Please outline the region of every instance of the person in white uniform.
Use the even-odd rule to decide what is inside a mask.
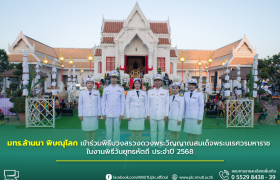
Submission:
[[[158,141],[163,143],[164,139],[164,135],[165,123],[168,119],[169,107],[169,91],[164,89],[161,87],[162,81],[162,76],[159,74],[155,74],[153,77],[155,88],[148,91],[148,101],[147,106],[148,104],[147,111],[147,118],[150,123],[151,136],[151,140],[152,142],[156,142],[157,138],[157,127],[158,129]]]
[[[264,83],[264,86],[261,88],[266,91],[268,95],[271,95],[272,93],[268,88],[267,83]]]
[[[169,96],[169,107],[168,126],[168,130],[172,131],[172,141],[174,142],[178,142],[180,139],[180,134],[182,121],[183,117],[184,109],[184,96],[179,94],[181,84],[178,82],[174,82],[172,85],[172,90],[174,94]]]
[[[111,84],[108,86],[104,88],[102,98],[102,116],[105,121],[106,129],[106,140],[112,140],[112,130],[114,126],[114,141],[120,141],[120,128],[121,120],[123,117],[124,113],[125,99],[124,88],[121,86],[117,85],[117,82],[119,74],[116,70],[110,72],[110,78]]]
[[[185,107],[184,122],[185,122],[184,127],[184,132],[188,133],[188,141],[192,142],[193,140],[195,141],[199,141],[201,132],[202,132],[202,123],[204,111],[204,102],[203,93],[199,91],[201,90],[196,89],[197,80],[195,79],[191,79],[188,83],[188,87],[189,91],[184,94]]]
[[[132,89],[134,90],[128,92],[126,98],[126,115],[128,122],[128,129],[131,130],[131,135],[132,141],[136,141],[136,131],[137,131],[138,138],[138,142],[142,140],[142,130],[146,129],[144,124],[147,116],[147,97],[146,92],[141,90],[142,85],[141,83],[141,79],[139,78],[135,78],[134,77]]]
[[[87,141],[95,140],[95,132],[98,128],[98,121],[101,117],[101,105],[100,94],[98,90],[94,90],[93,88],[94,84],[94,80],[90,78],[86,78],[86,83],[87,89],[84,90],[80,92],[79,97],[78,112],[78,116],[81,122],[81,126],[83,131],[85,131]]]

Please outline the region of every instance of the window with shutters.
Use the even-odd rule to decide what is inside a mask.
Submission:
[[[162,72],[165,72],[165,58],[163,57],[158,57],[157,60],[157,70],[159,66],[160,67]]]
[[[110,71],[115,70],[115,57],[106,57],[106,71]]]

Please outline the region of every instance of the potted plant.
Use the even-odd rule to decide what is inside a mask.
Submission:
[[[255,99],[254,102],[254,123],[255,125],[258,121],[260,114],[261,108],[262,108],[260,103]]]
[[[19,97],[14,97],[9,100],[14,103],[14,108],[10,108],[10,112],[17,113],[19,116],[20,120],[22,124],[25,124],[25,97],[23,96]]]

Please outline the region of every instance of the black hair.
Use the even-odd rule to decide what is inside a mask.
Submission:
[[[118,79],[118,76],[110,76],[110,79],[114,77]]]
[[[89,82],[93,82],[94,85],[94,81],[87,81],[86,84]]]
[[[190,84],[197,86],[197,83],[187,83]]]
[[[134,84],[136,81],[139,81],[141,85],[140,84],[140,89],[142,89],[142,84],[140,80],[137,80],[133,82],[132,89],[135,89]]]
[[[58,97],[55,97],[55,100],[58,100]]]

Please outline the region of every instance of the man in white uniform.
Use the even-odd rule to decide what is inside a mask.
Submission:
[[[151,142],[155,142],[157,138],[157,127],[159,130],[158,137],[158,141],[163,143],[164,137],[165,122],[168,120],[169,106],[169,91],[164,89],[161,87],[162,81],[162,76],[159,74],[157,74],[153,76],[153,80],[155,85],[154,89],[148,91],[147,116],[148,121],[150,122],[151,136]]]
[[[121,118],[122,120],[124,114],[125,98],[124,90],[122,86],[117,85],[117,82],[119,74],[116,70],[110,72],[110,78],[111,84],[105,88],[104,87],[102,98],[102,116],[105,121],[106,129],[106,140],[112,140],[112,130],[114,126],[114,141],[120,141],[120,130]]]

